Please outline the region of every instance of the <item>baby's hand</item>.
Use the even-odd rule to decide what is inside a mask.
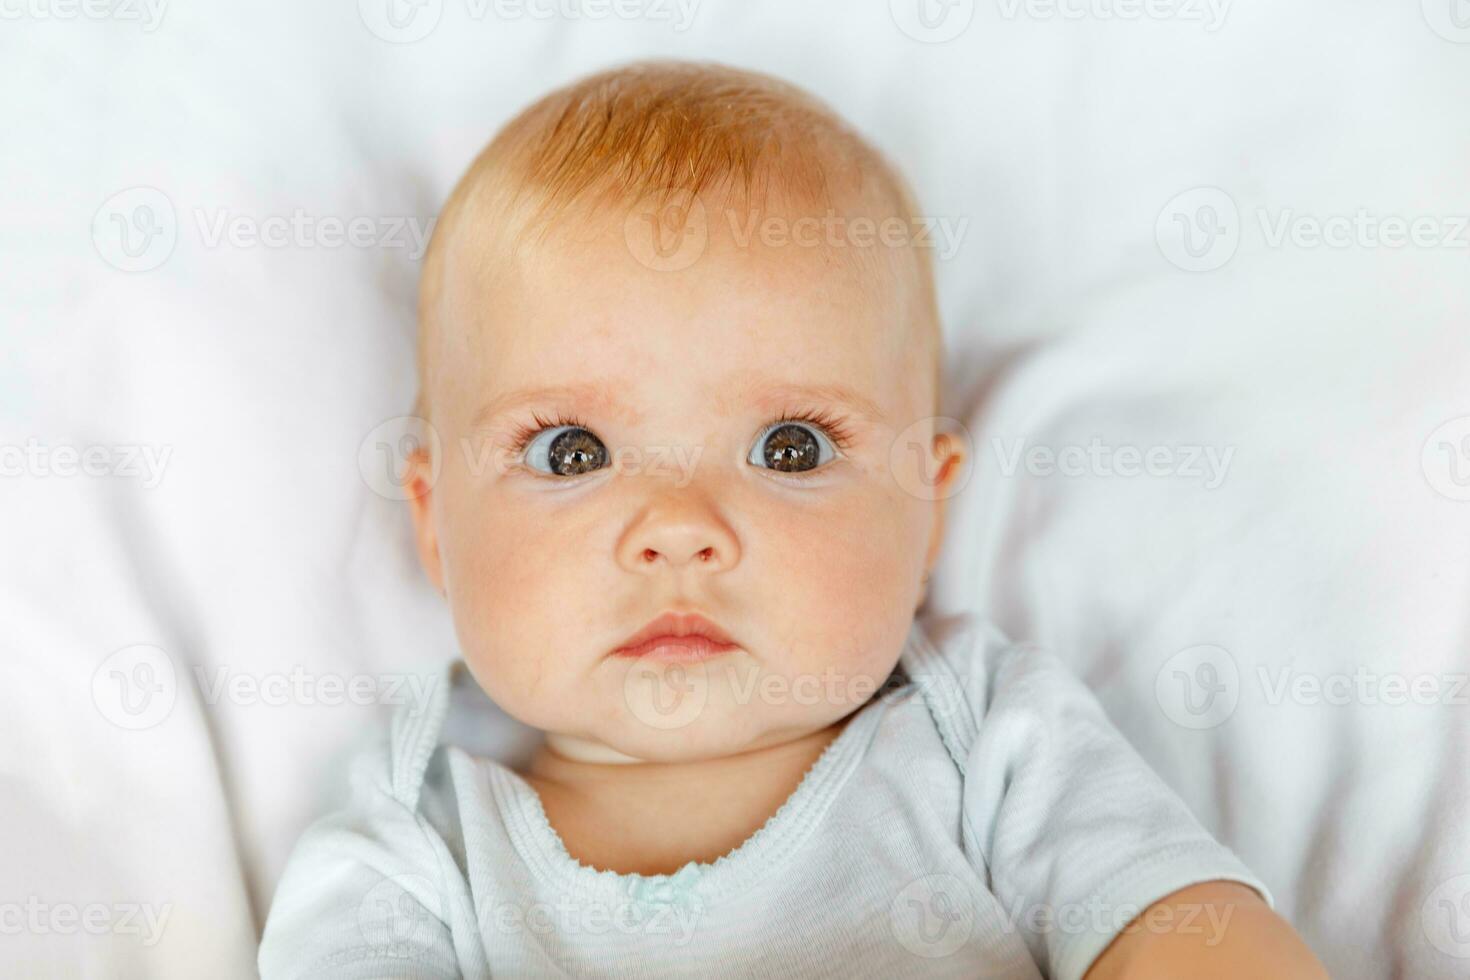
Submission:
[[[1328,980],[1325,968],[1287,922],[1271,910],[1253,889],[1232,881],[1211,881],[1184,888],[1153,904],[1129,924],[1092,965],[1084,980],[1175,980],[1182,977],[1198,980],[1249,978],[1260,980]]]

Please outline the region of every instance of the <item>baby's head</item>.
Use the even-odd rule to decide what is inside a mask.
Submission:
[[[552,748],[579,759],[616,761],[700,759],[775,744],[824,728],[857,709],[892,672],[939,548],[945,496],[962,465],[959,447],[937,429],[940,337],[928,254],[910,231],[918,216],[903,182],[859,136],[807,94],[765,76],[718,66],[658,63],[611,70],[549,95],[514,119],[477,158],[447,201],[425,258],[420,295],[419,414],[433,423],[436,451],[418,456],[411,503],[421,559],[432,581],[447,595],[462,652],[479,685],[510,714],[547,733]],[[735,647],[703,660],[635,657],[613,652],[664,612],[700,614],[724,630]]]

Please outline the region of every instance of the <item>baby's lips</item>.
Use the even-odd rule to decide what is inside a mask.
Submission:
[[[647,647],[662,639],[693,637],[703,638],[711,647],[729,647],[734,645],[734,640],[719,624],[697,612],[683,612],[669,611],[656,617],[639,630],[627,638],[610,652],[615,655],[639,655],[634,652]]]

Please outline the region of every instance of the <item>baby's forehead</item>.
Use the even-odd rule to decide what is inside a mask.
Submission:
[[[859,250],[892,246],[833,243],[835,208],[828,215],[797,209],[755,211],[717,200],[705,208],[701,224],[682,233],[698,235],[699,251],[680,266],[652,261],[628,240],[640,232],[638,210],[579,215],[516,243],[493,243],[481,236],[446,270],[447,332],[466,332],[468,343],[448,361],[480,376],[482,385],[495,386],[557,372],[585,378],[621,371],[665,385],[703,384],[729,376],[731,390],[743,390],[742,377],[763,375],[876,391],[909,353],[912,298],[900,264]]]

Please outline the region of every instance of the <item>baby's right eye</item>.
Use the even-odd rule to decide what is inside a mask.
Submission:
[[[524,461],[533,469],[553,476],[572,477],[595,471],[606,465],[608,458],[606,447],[592,432],[580,426],[564,425],[544,429],[533,437],[527,444],[524,451]]]

